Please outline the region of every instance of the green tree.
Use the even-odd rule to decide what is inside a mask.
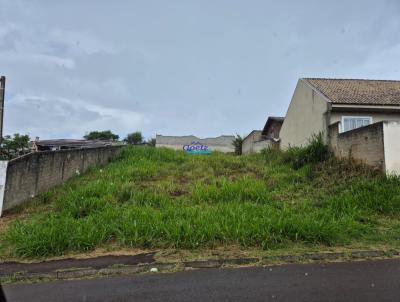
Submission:
[[[136,132],[131,133],[127,135],[127,137],[123,140],[129,144],[138,144],[143,143],[143,137],[141,132],[140,131],[136,131]]]
[[[109,130],[104,130],[106,131],[92,131],[85,135],[84,138],[88,140],[118,140],[119,138],[119,136],[113,133]]]
[[[238,134],[236,134],[236,136],[232,143],[235,149],[235,154],[240,155],[242,154],[242,147],[243,141],[243,137]]]
[[[18,133],[17,133],[12,136],[8,135],[4,136],[2,142],[0,155],[1,159],[10,159],[24,154],[29,152],[30,151],[29,147],[29,143],[30,139],[29,135],[22,135]]]

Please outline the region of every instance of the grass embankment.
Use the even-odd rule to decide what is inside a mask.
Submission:
[[[328,158],[324,149],[314,143],[315,148],[293,149],[285,153],[271,150],[261,153],[242,157],[215,153],[209,156],[195,156],[176,151],[146,147],[129,147],[124,149],[118,158],[106,167],[93,169],[85,175],[74,178],[63,186],[41,195],[36,201],[36,205],[22,210],[0,235],[3,255],[22,257],[38,257],[62,255],[69,252],[82,252],[109,245],[123,247],[152,248],[213,248],[230,245],[239,245],[245,248],[260,248],[265,249],[289,246],[296,244],[335,246],[348,246],[358,242],[369,244],[397,244],[400,234],[400,182],[398,178],[382,176],[366,168]]]

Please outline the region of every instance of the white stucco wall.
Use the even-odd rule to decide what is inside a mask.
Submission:
[[[385,167],[385,169],[387,174],[395,174],[400,175],[400,123],[396,122],[386,122],[383,124],[384,140]]]
[[[375,123],[383,121],[391,121],[400,122],[400,112],[396,113],[392,112],[393,113],[378,112],[368,111],[364,112],[344,111],[336,112],[338,111],[332,111],[330,115],[330,124],[334,124],[336,122],[341,122],[342,118],[342,116],[355,116],[372,117],[372,123]]]
[[[325,98],[317,92],[314,91],[304,80],[300,79],[298,82],[282,126],[280,133],[280,146],[282,149],[286,149],[290,146],[297,146],[306,145],[313,134],[317,134],[321,131],[327,138],[327,118],[326,114],[329,106]]]

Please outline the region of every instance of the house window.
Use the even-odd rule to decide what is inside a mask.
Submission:
[[[342,119],[342,132],[344,132],[355,129],[361,127],[366,126],[372,123],[372,117],[351,116],[343,116]]]

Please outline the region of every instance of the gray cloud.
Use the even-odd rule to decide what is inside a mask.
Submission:
[[[304,76],[399,79],[400,33],[400,7],[397,1],[338,1],[332,2],[310,1],[274,1],[130,1],[43,1],[0,0],[0,72],[8,77],[5,125],[6,133],[21,132],[42,137],[80,137],[87,131],[95,129],[112,129],[121,135],[140,129],[149,137],[156,133],[171,134],[193,134],[208,136],[238,132],[244,134],[255,128],[261,128],[268,115],[284,115],[297,79]]]
[[[142,115],[136,112],[127,110],[122,110],[88,103],[79,99],[63,99],[46,96],[37,96],[35,97],[17,94],[13,98],[13,106],[10,107],[7,113],[10,121],[9,126],[11,133],[19,131],[21,125],[28,125],[27,130],[30,135],[35,136],[39,133],[45,137],[78,137],[82,136],[83,130],[90,131],[98,129],[105,129],[102,127],[108,126],[119,133],[123,132],[128,128],[132,127],[134,129],[147,124],[148,122]]]

